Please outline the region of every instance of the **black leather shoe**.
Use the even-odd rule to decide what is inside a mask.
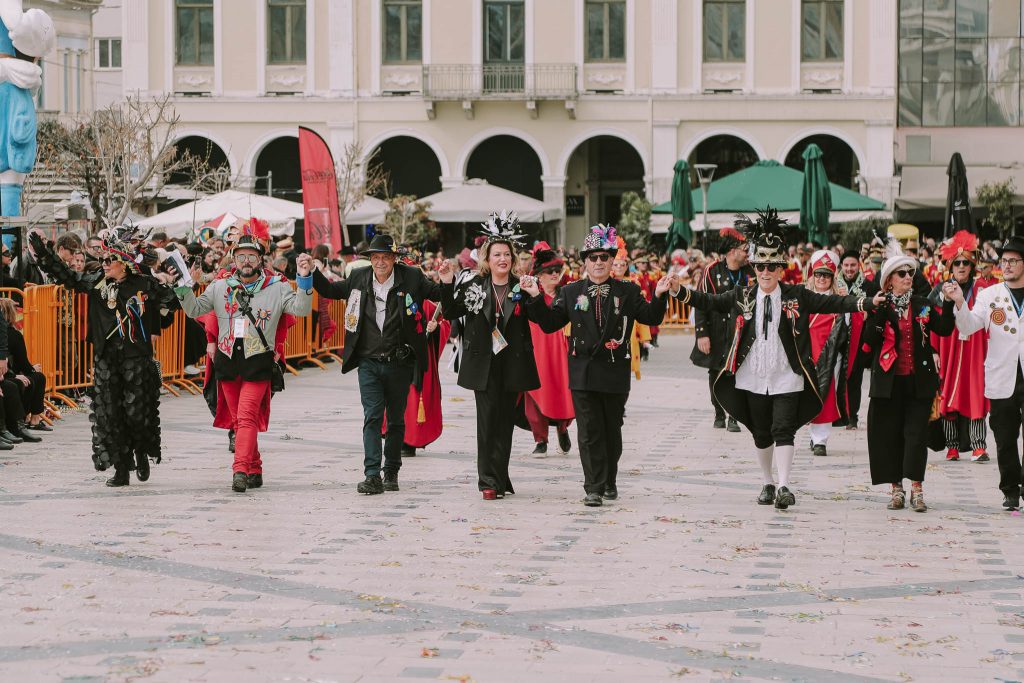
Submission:
[[[365,478],[365,480],[357,485],[357,491],[362,494],[372,495],[381,494],[384,492],[384,488],[380,475],[370,475]]]
[[[382,490],[385,491],[399,491],[398,476],[398,472],[383,471]]]
[[[229,452],[234,453],[236,449],[235,443],[236,439],[236,435],[234,430],[229,430]]]
[[[762,489],[762,490],[757,499],[758,504],[763,505],[770,505],[775,502],[776,492],[776,487],[772,484],[765,484]]]
[[[588,493],[583,502],[584,505],[590,507],[597,507],[602,506],[603,502],[601,495],[594,493]]]
[[[817,444],[812,446],[812,454],[815,456],[820,456],[822,457],[827,456],[827,452],[825,444]]]
[[[247,474],[243,472],[237,472],[233,474],[232,485],[232,490],[236,492],[245,492],[247,488]]]
[[[26,432],[19,428],[11,432],[16,437],[24,442],[35,443],[43,442],[42,438]]]
[[[8,430],[4,429],[6,430],[0,431],[0,437],[6,441],[13,444],[18,444],[23,442],[23,440]]]
[[[847,430],[853,431],[858,429],[858,418],[850,418],[845,428]]]
[[[532,453],[535,456],[546,455],[548,446],[547,442],[537,442],[534,449]]]
[[[618,497],[617,487],[611,486],[606,488],[602,497],[609,500],[616,500]]]
[[[248,474],[247,477],[247,488],[252,489],[261,488],[263,484],[263,479],[262,474]]]
[[[136,462],[136,475],[139,482],[144,482],[148,480],[150,476],[150,465],[148,457],[146,455],[136,454],[135,458]]]
[[[4,440],[0,439],[0,451],[8,451],[14,449],[14,445]]]
[[[1004,499],[1002,505],[1005,509],[1010,510],[1014,510],[1018,509],[1020,502],[1020,495],[1008,494],[1004,494]]]
[[[713,424],[713,428],[718,429],[726,429],[726,419],[723,417],[720,418],[716,417]]]
[[[564,454],[566,454],[570,452],[572,445],[570,437],[568,431],[564,432],[559,432],[558,437],[559,451]]]
[[[51,432],[54,430],[44,422],[41,421],[35,425],[28,423],[24,427],[29,430],[45,432]]]
[[[730,417],[727,424],[727,432],[739,433],[741,430],[736,420]]]
[[[790,505],[795,505],[796,500],[794,494],[786,487],[779,487],[775,500],[775,508],[782,510],[787,509]]]
[[[111,487],[117,487],[128,486],[130,483],[129,470],[115,470],[115,475],[106,481],[106,486]]]

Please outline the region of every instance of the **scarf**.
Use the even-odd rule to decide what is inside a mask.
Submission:
[[[890,293],[890,301],[893,308],[899,317],[903,317],[909,307],[912,293],[913,292],[909,291],[904,294],[898,295]]]
[[[863,288],[863,285],[866,279],[863,273],[859,271],[853,283],[847,282],[847,288],[850,294],[857,296],[866,296],[866,293]]]

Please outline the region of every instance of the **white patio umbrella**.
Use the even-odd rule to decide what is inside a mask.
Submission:
[[[387,203],[377,198],[371,196],[367,196],[349,212],[346,217],[346,224],[351,225],[362,225],[383,223],[389,207]]]
[[[243,219],[255,216],[268,222],[271,234],[275,236],[292,235],[294,231],[295,221],[304,217],[303,205],[299,203],[235,190],[229,190],[204,197],[144,219],[137,224],[141,227],[163,229],[169,237],[184,237],[194,228],[226,213],[230,213]]]
[[[561,206],[551,206],[527,196],[489,184],[484,180],[472,179],[463,184],[423,198],[420,201],[431,202],[428,211],[431,220],[438,222],[485,222],[493,211],[515,211],[520,221],[526,223],[540,223],[561,218],[564,214]]]

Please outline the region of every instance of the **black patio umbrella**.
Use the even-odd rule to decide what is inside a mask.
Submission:
[[[948,185],[945,212],[944,237],[948,237],[960,230],[966,230],[974,234],[975,228],[970,202],[969,190],[965,165],[959,152],[955,152],[951,157],[947,171],[948,179]]]

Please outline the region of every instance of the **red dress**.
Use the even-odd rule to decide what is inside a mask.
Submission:
[[[940,398],[940,413],[944,416],[959,414],[970,419],[984,418],[989,412],[989,403],[984,394],[984,364],[987,351],[987,337],[981,330],[965,338],[955,329],[954,334],[944,337],[932,336],[932,346],[939,348]],[[983,287],[975,282],[965,298],[968,308],[973,309],[977,294]]]
[[[568,342],[563,330],[548,334],[542,331],[538,325],[530,321],[530,327],[536,364],[541,383],[541,388],[527,392],[540,408],[541,414],[551,420],[573,419],[575,417],[569,385],[568,368]],[[553,298],[544,293],[545,302],[549,307]]]
[[[811,314],[809,329],[812,360],[817,363],[837,320],[837,314]],[[836,382],[833,372],[833,378],[830,383],[828,392],[824,399],[822,410],[811,422],[815,424],[830,424],[840,419],[841,415],[837,401]]]
[[[415,382],[410,386],[405,413],[405,427],[404,444],[416,448],[425,447],[439,438],[442,432],[443,424],[441,386],[439,376],[439,361],[450,335],[451,322],[439,317],[437,330],[428,337],[428,366],[422,382],[422,389],[418,391]],[[423,310],[426,320],[431,319],[437,306],[434,302],[423,300]],[[421,397],[423,410],[421,421],[420,416]],[[386,432],[386,421],[381,431]]]

